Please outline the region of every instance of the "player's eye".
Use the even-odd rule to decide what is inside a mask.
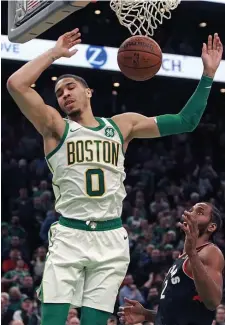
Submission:
[[[58,98],[62,95],[62,91],[60,90],[59,89],[56,93],[56,97]]]

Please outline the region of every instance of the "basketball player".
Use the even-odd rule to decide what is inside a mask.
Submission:
[[[222,45],[218,35],[209,36],[207,45],[203,44],[202,57],[204,69],[202,78],[194,94],[179,114],[169,114],[153,118],[134,113],[127,113],[115,116],[111,119],[94,117],[90,102],[92,93],[85,80],[77,76],[71,75],[63,75],[56,81],[55,92],[59,106],[68,118],[64,120],[56,109],[45,104],[43,100],[35,90],[30,87],[49,66],[56,60],[62,57],[70,57],[78,51],[72,47],[81,42],[79,30],[76,29],[61,36],[53,48],[23,66],[10,77],[7,84],[8,90],[22,112],[30,121],[43,137],[45,154],[49,167],[53,174],[53,187],[56,200],[55,205],[57,210],[61,215],[59,222],[52,225],[49,234],[49,250],[44,272],[41,289],[42,307],[42,325],[64,325],[66,320],[70,304],[78,307],[82,306],[81,325],[105,325],[109,315],[113,311],[115,301],[119,287],[126,273],[129,262],[129,248],[127,232],[122,226],[121,218],[122,202],[126,194],[124,189],[123,182],[125,178],[124,167],[124,154],[130,141],[134,138],[150,138],[193,131],[197,126],[205,109],[215,73],[220,63],[222,55]]]
[[[197,203],[189,212],[185,211],[183,215],[183,223],[179,224],[185,235],[184,252],[175,262],[166,275],[161,293],[159,306],[157,314],[153,311],[145,309],[139,302],[126,299],[129,306],[121,307],[121,311],[118,313],[122,321],[129,324],[133,324],[145,321],[155,321],[154,325],[211,325],[213,321],[216,307],[220,304],[222,298],[223,282],[222,272],[224,267],[224,258],[222,253],[217,246],[213,245],[210,240],[215,232],[219,230],[222,222],[218,209],[208,203]]]

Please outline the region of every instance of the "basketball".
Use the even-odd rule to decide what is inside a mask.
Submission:
[[[121,45],[119,49],[117,59],[119,67],[121,71],[124,75],[130,79],[137,81],[144,81],[152,78],[159,70],[161,66],[162,62],[162,52],[160,46],[152,39],[146,36],[133,36],[124,41]]]

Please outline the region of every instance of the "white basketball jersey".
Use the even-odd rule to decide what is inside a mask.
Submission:
[[[124,166],[123,139],[119,129],[112,119],[96,118],[100,126],[93,128],[88,128],[70,120],[66,120],[66,128],[62,139],[57,148],[47,155],[46,159],[53,176],[52,182],[56,201],[55,204],[56,211],[66,218],[77,219],[86,221],[93,220],[98,220],[102,221],[120,217],[122,212],[122,202],[126,194],[123,182],[125,178]]]

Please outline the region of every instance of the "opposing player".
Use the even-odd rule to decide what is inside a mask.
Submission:
[[[135,301],[127,300],[129,306],[123,307],[119,313],[122,322],[133,324],[145,321],[152,321],[156,325],[211,325],[213,321],[215,313],[214,311],[221,301],[223,288],[223,278],[222,274],[224,267],[224,258],[222,252],[214,245],[210,241],[213,234],[220,229],[222,221],[218,209],[208,203],[201,202],[195,205],[189,212],[185,211],[183,217],[183,223],[179,224],[185,235],[184,252],[175,262],[166,275],[163,285],[157,314],[153,311],[145,309],[139,302]]]
[[[124,154],[130,141],[134,138],[151,138],[185,132],[190,132],[196,128],[205,109],[215,73],[220,63],[222,55],[222,45],[218,35],[209,36],[208,43],[203,45],[202,56],[204,68],[203,76],[194,94],[180,113],[148,118],[142,115],[133,113],[127,113],[115,116],[111,119],[101,118],[95,118],[92,111],[90,101],[92,94],[86,82],[82,78],[72,75],[65,75],[59,78],[55,86],[55,92],[59,105],[68,118],[64,120],[56,109],[45,104],[43,100],[34,89],[30,87],[49,66],[56,60],[62,57],[70,57],[77,52],[72,47],[81,42],[79,30],[75,29],[71,32],[65,34],[60,37],[53,48],[23,66],[10,77],[7,84],[8,90],[23,113],[31,122],[43,137],[45,154],[49,167],[53,174],[53,187],[56,199],[55,205],[58,212],[62,215],[58,223],[51,226],[49,240],[49,250],[43,277],[41,290],[42,304],[42,325],[64,325],[70,305],[82,306],[81,325],[105,325],[109,314],[113,309],[119,287],[126,273],[129,262],[129,248],[126,230],[122,226],[121,220],[122,202],[125,196],[123,182],[125,177],[124,168]]]

